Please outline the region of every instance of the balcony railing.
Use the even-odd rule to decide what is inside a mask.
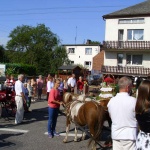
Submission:
[[[150,41],[104,41],[103,43],[103,47],[106,49],[150,49]]]
[[[127,75],[132,76],[130,75],[140,76],[144,76],[144,77],[149,75],[150,73],[150,68],[138,67],[129,67],[115,66],[102,66],[102,68],[101,72],[107,74],[105,73],[111,74],[118,75],[116,74],[121,75]]]
[[[87,65],[84,65],[85,68],[90,69],[91,69],[91,66]]]

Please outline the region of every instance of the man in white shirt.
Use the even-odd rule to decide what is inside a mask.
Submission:
[[[68,92],[74,92],[74,87],[75,89],[76,83],[75,74],[72,74],[72,77],[69,78],[67,82],[68,86]]]
[[[111,98],[107,106],[108,106],[108,111],[110,115],[112,121],[111,132],[113,143],[113,150],[135,150],[135,143],[137,135],[137,122],[135,116],[135,111],[136,99],[128,94],[130,91],[132,87],[132,80],[127,77],[122,77],[121,79],[120,77],[118,84],[119,88],[119,92],[115,97]]]
[[[16,114],[15,117],[15,124],[20,124],[22,122],[24,114],[24,108],[23,104],[26,100],[24,94],[24,90],[23,83],[22,83],[24,75],[23,74],[19,74],[21,75],[18,75],[18,79],[15,83],[15,94],[16,92],[15,100],[17,108]]]

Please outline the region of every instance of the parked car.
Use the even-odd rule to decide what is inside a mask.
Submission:
[[[100,84],[102,81],[102,74],[94,74],[92,75],[88,75],[87,77],[87,81],[89,85],[100,85]]]

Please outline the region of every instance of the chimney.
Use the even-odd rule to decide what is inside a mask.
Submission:
[[[87,39],[86,45],[87,44],[88,46],[91,42],[91,40]]]

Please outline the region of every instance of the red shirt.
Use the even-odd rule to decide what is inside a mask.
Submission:
[[[84,82],[79,80],[77,82],[77,87],[79,90],[83,90]]]
[[[61,100],[61,98],[60,93],[58,89],[51,89],[50,93],[49,94],[48,103],[49,107],[54,108],[58,108],[61,106],[59,104],[53,103],[53,100],[60,102]]]
[[[104,80],[104,82],[111,83],[115,82],[114,81],[111,77],[106,77]]]

